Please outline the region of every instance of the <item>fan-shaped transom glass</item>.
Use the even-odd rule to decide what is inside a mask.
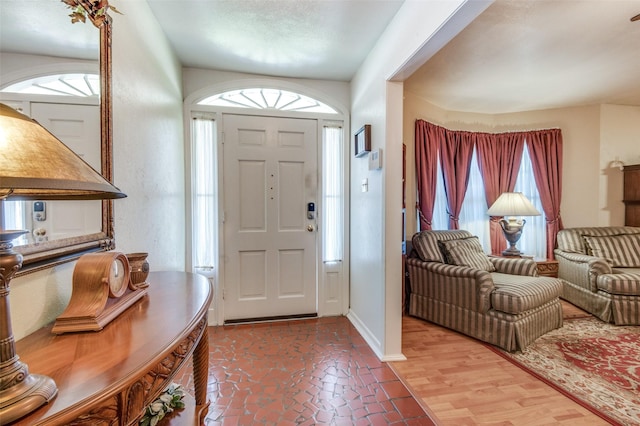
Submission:
[[[84,97],[99,96],[100,90],[100,78],[98,74],[72,73],[74,74],[59,74],[36,77],[18,82],[4,88],[2,92],[45,95],[59,95]]]
[[[338,112],[333,108],[320,101],[304,95],[292,92],[278,89],[260,88],[250,88],[225,92],[208,97],[197,103],[200,105],[208,105],[215,106],[260,109],[271,109],[285,111],[290,111],[323,113],[338,114]]]

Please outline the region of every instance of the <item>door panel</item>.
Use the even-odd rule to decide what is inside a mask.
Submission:
[[[266,231],[266,202],[264,194],[264,189],[266,186],[266,162],[262,161],[254,161],[238,160],[238,167],[239,191],[238,189],[240,222],[239,225],[239,231]]]
[[[224,172],[225,216],[224,227],[225,267],[224,314],[225,320],[247,319],[317,313],[316,262],[316,219],[308,219],[306,213],[307,203],[316,202],[317,182],[317,124],[316,120],[229,115],[223,115],[224,136]]]
[[[94,105],[53,104],[45,103],[32,103],[31,110],[32,117],[70,148],[97,171],[101,170],[100,132],[100,120],[99,107]],[[46,207],[47,215],[45,221],[35,223],[34,227],[44,228],[49,239],[67,238],[85,234],[99,232],[102,228],[102,201],[48,201]]]
[[[267,296],[265,279],[266,275],[266,251],[255,251],[246,250],[238,252],[239,260],[239,269],[240,275],[238,285],[238,300],[242,301],[262,299],[264,300]]]
[[[305,213],[306,205],[304,201],[304,162],[294,163],[290,162],[279,163],[279,190],[278,226],[280,231],[293,230],[293,231],[302,229],[306,223]]]
[[[280,250],[279,252],[279,263],[278,261],[280,280],[280,286],[279,293],[281,297],[304,296],[304,254],[304,250]]]

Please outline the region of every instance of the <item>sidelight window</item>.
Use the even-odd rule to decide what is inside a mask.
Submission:
[[[342,126],[324,126],[323,131],[323,158],[322,165],[323,211],[321,227],[323,239],[323,262],[335,262],[342,261],[343,253],[342,240],[343,240],[344,186],[343,159],[343,135]]]
[[[217,208],[217,177],[216,122],[210,118],[193,118],[192,123],[192,220],[193,225],[192,240],[192,258],[194,269],[198,271],[211,271],[217,264],[217,243],[218,239]]]

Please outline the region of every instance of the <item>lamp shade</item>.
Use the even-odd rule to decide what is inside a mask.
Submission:
[[[538,216],[541,214],[526,197],[521,192],[505,192],[500,195],[487,212],[488,215],[493,216]]]
[[[62,142],[34,120],[16,111],[7,105],[0,103],[0,197],[15,200],[66,200],[79,199],[86,200],[123,198],[127,196],[108,181]]]

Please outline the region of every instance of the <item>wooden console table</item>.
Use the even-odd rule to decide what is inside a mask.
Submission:
[[[557,278],[559,269],[558,261],[554,259],[535,259],[537,266],[539,276],[544,276]]]
[[[29,415],[17,421],[14,425],[117,425],[121,426],[136,425],[144,410],[169,385],[177,370],[192,356],[195,391],[195,419],[190,420],[188,424],[202,424],[208,408],[206,393],[208,369],[207,311],[212,298],[212,291],[209,281],[203,276],[180,272],[154,272],[149,275],[148,294],[100,331],[56,335],[51,332],[51,325],[39,330],[16,343],[17,353],[28,366],[31,373],[46,375],[54,379],[58,387],[58,394],[54,399]]]

